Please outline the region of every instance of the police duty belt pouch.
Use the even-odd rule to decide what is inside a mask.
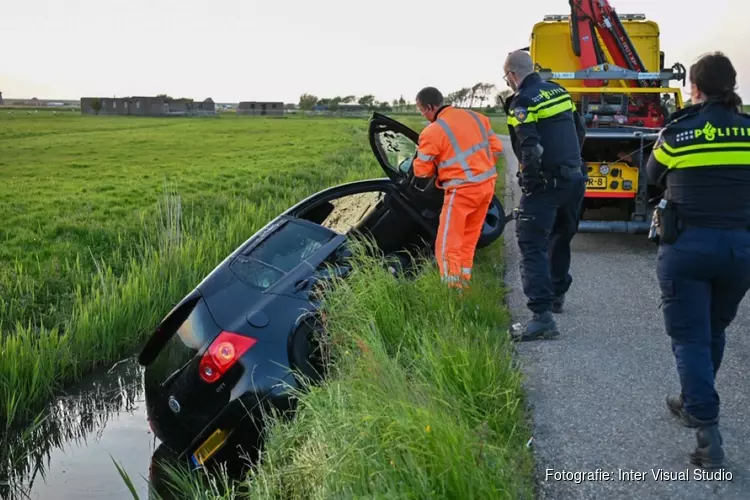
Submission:
[[[662,199],[655,208],[649,234],[649,240],[658,243],[672,244],[676,241],[679,234],[679,222],[674,205],[670,200]]]

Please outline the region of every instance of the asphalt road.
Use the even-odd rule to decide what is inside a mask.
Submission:
[[[737,318],[727,332],[726,354],[716,385],[722,401],[721,422],[726,458],[724,476],[713,480],[698,480],[687,456],[695,444],[694,431],[678,424],[665,407],[665,396],[680,390],[669,338],[665,335],[655,272],[656,247],[642,235],[580,234],[573,239],[572,274],[574,281],[567,298],[564,313],[556,316],[561,335],[557,340],[516,344],[533,420],[539,499],[750,499],[750,392],[747,384],[750,367],[750,299],[744,300]],[[530,317],[521,286],[515,222],[510,222],[504,234],[506,243],[507,283],[511,290],[508,298],[514,321],[523,323]],[[515,176],[517,164],[506,136],[507,182],[506,211],[517,204],[520,194]],[[663,470],[676,476],[656,480],[653,475]],[[591,473],[577,482],[574,473]],[[619,475],[633,470],[642,477]]]

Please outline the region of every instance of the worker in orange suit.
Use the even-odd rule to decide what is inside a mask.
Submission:
[[[413,162],[414,176],[421,178],[436,178],[436,186],[445,190],[445,194],[435,246],[435,254],[442,281],[452,288],[466,288],[470,282],[475,251],[490,204],[494,195],[497,175],[495,157],[503,152],[502,143],[493,131],[489,118],[476,112],[445,105],[442,93],[434,87],[426,87],[417,94],[416,103],[421,113],[430,123],[420,134],[417,155]]]

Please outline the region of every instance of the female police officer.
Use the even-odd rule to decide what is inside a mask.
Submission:
[[[647,165],[648,177],[666,188],[667,208],[661,214],[661,238],[657,260],[657,273],[660,286],[666,332],[670,336],[682,390],[680,396],[667,397],[667,407],[685,426],[696,428],[697,446],[690,456],[691,463],[708,468],[721,468],[724,456],[721,435],[718,428],[719,397],[714,387],[715,376],[721,364],[725,341],[725,330],[734,319],[739,305],[750,286],[750,116],[741,113],[741,100],[735,92],[736,72],[728,58],[719,52],[701,57],[689,70],[694,104],[675,113],[662,131]]]

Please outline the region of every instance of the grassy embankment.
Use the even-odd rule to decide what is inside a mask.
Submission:
[[[282,209],[320,188],[349,180],[381,175],[366,143],[362,121],[317,119],[313,128],[309,120],[172,120],[63,117],[9,117],[0,137],[3,182],[0,192],[7,213],[3,225],[2,311],[3,328],[0,365],[0,407],[7,426],[46,399],[57,384],[72,380],[98,363],[113,361],[142,341],[155,321],[232,249]],[[331,330],[338,342],[337,374],[326,386],[302,397],[302,411],[294,423],[275,426],[264,464],[250,485],[265,498],[301,492],[320,497],[372,492],[475,498],[521,498],[529,495],[531,466],[518,378],[502,335],[509,317],[502,307],[501,243],[479,253],[476,289],[461,302],[449,298],[437,281],[434,269],[415,282],[396,282],[367,264],[330,298]],[[178,183],[181,197],[164,197],[161,190],[165,177]],[[409,124],[419,129],[419,120],[408,119]]]

